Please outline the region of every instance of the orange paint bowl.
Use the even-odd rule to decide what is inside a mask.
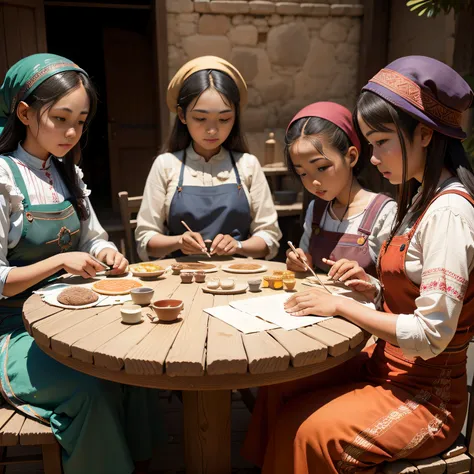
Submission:
[[[173,299],[155,300],[151,305],[151,307],[154,311],[159,319],[159,320],[168,322],[175,321],[178,317],[182,310],[184,305],[182,300]]]

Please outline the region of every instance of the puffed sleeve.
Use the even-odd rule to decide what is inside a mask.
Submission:
[[[250,171],[248,187],[250,198],[251,221],[250,230],[251,236],[257,236],[263,239],[269,248],[269,252],[265,258],[269,260],[275,257],[279,248],[279,241],[282,236],[278,223],[278,217],[271,194],[271,192],[266,178],[258,160],[254,155],[245,155],[249,162]]]
[[[112,242],[108,241],[108,234],[102,227],[99,222],[89,199],[91,192],[83,181],[83,173],[81,169],[76,166],[76,171],[79,184],[85,197],[85,204],[89,213],[89,217],[80,223],[81,227],[81,236],[79,244],[79,250],[90,254],[96,257],[104,248],[110,248],[117,250],[116,246]]]
[[[377,263],[378,258],[383,242],[388,239],[389,236],[392,229],[392,225],[395,219],[397,211],[397,205],[395,201],[391,200],[386,202],[380,211],[378,216],[373,226],[371,235],[369,237],[369,241],[368,243],[370,255],[373,262]]]
[[[303,227],[303,234],[300,240],[299,247],[306,253],[310,253],[310,245],[312,230],[312,224],[314,204],[314,199],[309,204],[306,212],[305,219]]]
[[[143,200],[137,218],[137,226],[135,232],[135,236],[137,244],[137,252],[141,260],[145,261],[148,260],[147,245],[149,241],[154,235],[161,234],[166,234],[167,230],[165,226],[166,218],[166,206],[165,202],[167,186],[165,167],[166,154],[157,156],[154,162],[147,178],[143,195]]]
[[[21,235],[23,219],[23,195],[16,186],[10,170],[3,160],[0,160],[0,299],[8,298],[2,294],[9,273],[13,267],[9,265],[7,257],[9,248],[13,248],[18,242]]]
[[[400,314],[397,320],[396,334],[399,345],[406,356],[427,359],[434,357],[443,351],[448,345],[455,333],[474,260],[474,211],[470,203],[460,196],[449,195],[440,197],[446,201],[447,205],[425,215],[415,234],[415,243],[422,248],[422,269],[420,289],[420,295],[416,300],[416,309],[413,314]]]

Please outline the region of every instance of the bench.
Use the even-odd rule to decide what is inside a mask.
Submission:
[[[2,405],[0,408],[0,445],[1,449],[0,466],[0,473],[4,474],[6,466],[13,464],[19,464],[43,462],[44,474],[62,474],[61,461],[61,449],[49,426],[47,426],[18,412],[8,405]],[[7,448],[19,445],[26,446],[40,446],[43,454],[16,456],[7,456]]]

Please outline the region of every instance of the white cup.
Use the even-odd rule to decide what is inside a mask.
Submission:
[[[121,307],[120,312],[121,310],[122,321],[127,324],[136,324],[142,322],[142,310],[141,306],[134,304],[126,304]]]

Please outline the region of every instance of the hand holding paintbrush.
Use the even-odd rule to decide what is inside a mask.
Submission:
[[[191,234],[190,237],[192,240],[191,245],[197,249],[199,249],[198,248],[210,258],[211,258],[211,256],[207,250],[204,242],[201,235],[192,231],[190,227],[183,221],[180,221],[183,225],[189,232]]]
[[[328,293],[332,294],[332,293],[325,285],[307,262],[298,252],[291,241],[287,241],[289,246],[297,257],[303,264],[306,270],[311,272],[315,278],[316,278],[319,283]]]

